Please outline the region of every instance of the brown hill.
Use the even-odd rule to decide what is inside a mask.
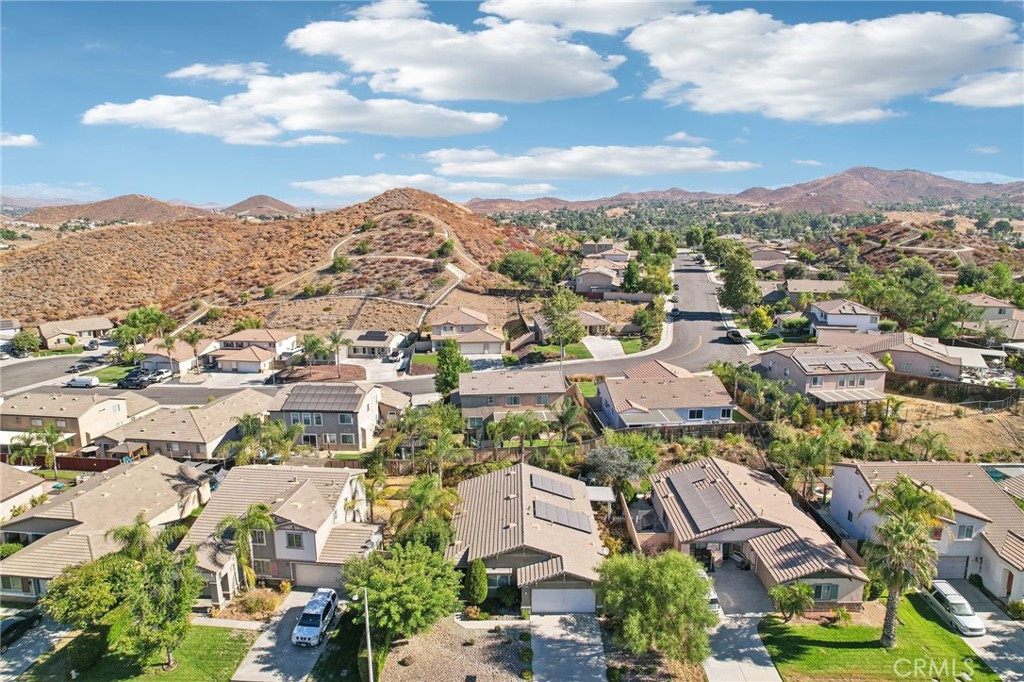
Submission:
[[[84,315],[106,315],[116,318],[135,306],[155,304],[183,318],[194,300],[203,300],[239,313],[241,293],[249,291],[253,298],[268,284],[285,293],[294,282],[326,270],[332,250],[371,219],[411,212],[449,232],[456,241],[454,264],[465,271],[486,267],[512,248],[534,248],[523,229],[503,226],[434,195],[411,189],[397,189],[337,211],[269,222],[243,222],[214,217],[147,225],[127,225],[71,234],[28,249],[0,252],[0,310],[29,324]],[[401,282],[404,264],[398,262],[386,272],[387,277]]]
[[[130,194],[92,203],[63,206],[51,206],[39,208],[23,216],[23,220],[46,225],[58,225],[72,219],[84,219],[102,222],[126,221],[136,223],[161,223],[189,219],[209,218],[213,215],[208,211],[196,208],[164,202],[154,198],[136,194]]]
[[[220,210],[224,214],[238,217],[253,216],[265,216],[269,217],[280,216],[294,216],[303,213],[301,209],[269,196],[265,195],[255,195],[242,201]]]

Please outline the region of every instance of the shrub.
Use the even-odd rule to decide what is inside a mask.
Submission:
[[[519,599],[519,589],[513,586],[507,585],[498,588],[496,592],[496,597],[499,602],[505,608],[512,608]]]
[[[289,580],[284,580],[279,584],[278,589],[281,594],[287,596],[292,590],[292,584]]]
[[[339,274],[350,270],[351,264],[349,259],[345,254],[341,254],[334,257],[330,269],[333,274]]]
[[[880,598],[885,590],[885,586],[883,581],[876,579],[871,579],[866,587],[865,594],[865,601],[874,601]]]
[[[898,328],[898,323],[894,320],[881,320],[878,325],[879,331],[888,333],[895,332]]]
[[[622,682],[623,677],[623,673],[621,668],[612,666],[607,668],[607,678],[608,682]]]
[[[971,585],[980,590],[984,590],[985,588],[981,575],[977,573],[973,573],[969,575],[968,580]]]
[[[264,298],[269,298],[273,297],[276,289],[272,286],[264,286],[263,293]]]
[[[531,668],[527,668],[522,671],[520,675],[521,679],[529,680],[533,678],[533,672]]]
[[[531,633],[528,631],[524,631],[519,633],[519,640],[523,642],[527,642],[531,640]]]
[[[205,320],[209,322],[214,322],[219,320],[223,318],[224,314],[223,310],[218,307],[211,307],[207,312],[205,316]]]
[[[852,620],[851,616],[846,607],[840,606],[833,611],[832,622],[831,624],[836,627],[845,627],[851,624]]]
[[[463,641],[462,644],[464,646],[471,646],[475,645],[475,640],[474,638],[470,638],[468,639]]]
[[[22,548],[21,544],[13,542],[7,542],[0,545],[0,559],[5,559],[14,554]]]
[[[1011,618],[1018,620],[1024,620],[1024,601],[1019,600],[1017,601],[1009,602],[1007,605],[1007,611]]]
[[[332,284],[327,283],[317,287],[316,292],[316,296],[322,296],[330,294],[333,288]]]
[[[623,540],[617,537],[609,536],[604,540],[604,544],[609,551],[609,556],[616,556],[622,553],[624,546]]]
[[[477,605],[481,604],[486,600],[488,590],[486,568],[482,560],[478,558],[471,561],[464,579],[464,597],[467,602],[472,605]]]
[[[240,301],[244,304],[246,304],[250,302],[251,298],[251,294],[248,292],[242,292],[240,295]]]
[[[467,619],[475,621],[486,620],[490,618],[490,614],[482,610],[479,606],[472,605],[466,607],[464,612]]]
[[[253,614],[273,612],[276,605],[273,597],[264,593],[249,592],[241,596],[239,600],[239,607],[244,613],[252,615]]]
[[[309,298],[314,296],[316,292],[316,289],[313,284],[307,284],[302,288],[302,293],[304,297]]]
[[[532,663],[534,654],[533,650],[531,646],[524,646],[520,651],[520,660],[524,663]]]
[[[529,610],[525,608],[521,608],[520,614],[520,618],[523,620],[529,620],[530,618],[530,612]]]
[[[356,244],[355,252],[360,255],[365,255],[370,253],[372,249],[370,242],[366,239],[362,239]]]

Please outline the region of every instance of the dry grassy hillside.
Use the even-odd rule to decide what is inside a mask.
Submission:
[[[301,209],[267,195],[255,195],[242,201],[222,209],[220,213],[233,216],[287,216],[298,215],[302,213]]]
[[[92,203],[64,206],[50,206],[37,209],[23,216],[21,220],[47,225],[58,225],[73,219],[83,219],[101,222],[124,221],[142,223],[160,223],[186,219],[209,218],[213,216],[209,211],[189,206],[167,203],[151,197],[136,194],[132,194]]]

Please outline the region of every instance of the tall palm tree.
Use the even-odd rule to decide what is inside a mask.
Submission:
[[[139,511],[132,524],[112,528],[106,532],[105,538],[115,540],[121,547],[120,553],[135,561],[140,561],[152,550],[158,548],[169,549],[175,543],[187,534],[188,528],[182,524],[172,524],[167,526],[155,533],[145,518],[143,513]]]
[[[176,347],[177,341],[175,337],[169,334],[166,334],[161,341],[156,344],[156,349],[165,351],[168,359],[169,368],[173,368],[173,364],[172,353]]]
[[[127,362],[132,352],[135,348],[140,332],[137,328],[123,325],[110,331],[109,335],[111,339],[115,341],[117,345],[117,354],[120,358],[122,362]]]
[[[241,416],[236,418],[237,427],[239,434],[242,438],[249,437],[258,438],[263,431],[264,423],[261,415],[254,413],[246,413]]]
[[[505,420],[511,420],[508,427],[511,434],[515,434],[519,438],[520,452],[520,462],[525,461],[525,457],[526,443],[533,440],[545,429],[546,425],[533,410],[527,410],[506,417]]]
[[[436,463],[437,468],[437,472],[443,482],[444,479],[444,465],[446,461],[460,459],[468,454],[465,448],[455,441],[454,435],[449,432],[442,432],[436,437],[428,441],[425,451],[425,455],[430,463]]]
[[[364,476],[364,493],[369,509],[369,523],[374,523],[375,515],[375,505],[378,500],[382,499],[385,493],[386,485],[386,474],[379,470]]]
[[[263,425],[259,438],[262,445],[269,455],[279,455],[286,459],[288,459],[294,448],[296,442],[304,432],[304,426],[300,424],[287,425],[284,420],[274,420]]]
[[[238,517],[226,516],[216,525],[216,532],[219,539],[233,547],[237,562],[242,571],[245,583],[248,589],[252,589],[255,585],[256,576],[252,568],[252,535],[254,531],[260,530],[266,533],[274,531],[275,524],[270,513],[270,507],[264,503],[255,503],[249,505],[245,513]]]
[[[67,437],[53,424],[49,424],[27,431],[12,438],[12,453],[9,458],[14,462],[29,464],[34,464],[37,457],[44,457],[44,466],[52,468],[55,482],[57,478],[58,466],[56,454],[57,447],[66,441]]]
[[[204,334],[199,330],[194,328],[186,331],[180,334],[180,339],[190,347],[193,353],[194,359],[194,370],[197,374],[199,370],[198,355],[197,351],[199,343],[204,339]]]
[[[265,457],[266,451],[257,438],[253,436],[245,436],[239,440],[225,441],[218,446],[215,452],[217,456],[227,460],[233,460],[233,466],[245,466],[250,464],[254,461]]]
[[[905,406],[906,400],[901,400],[892,395],[886,397],[885,403],[884,420],[894,422],[898,420],[902,409]]]
[[[407,530],[417,523],[438,517],[447,522],[451,521],[454,505],[459,498],[453,491],[444,488],[439,475],[418,476],[407,489],[398,495],[399,499],[407,500],[405,506],[394,513],[391,519],[396,533]]]
[[[317,356],[323,354],[326,349],[325,341],[320,336],[313,334],[308,334],[303,336],[301,341],[303,348],[303,354],[305,363],[310,369],[310,375],[312,372],[311,365]]]
[[[880,642],[883,647],[892,648],[896,643],[896,621],[900,599],[906,591],[927,585],[936,571],[936,551],[929,539],[928,526],[923,520],[910,514],[900,514],[888,517],[885,523],[875,528],[875,540],[866,546],[864,555],[868,571],[880,578],[887,588],[888,594]]]
[[[492,452],[496,457],[497,450],[504,438],[510,435],[508,431],[509,423],[508,419],[498,421],[493,419],[485,425],[485,433],[492,443]]]
[[[919,520],[931,529],[945,527],[944,519],[953,519],[954,511],[948,499],[937,491],[929,484],[915,481],[905,474],[900,474],[896,479],[878,485],[868,498],[866,508],[881,518],[892,516],[909,516]]]
[[[13,436],[11,439],[11,452],[8,459],[9,464],[34,465],[37,457],[41,455],[39,444],[36,441],[36,434],[32,431],[26,431]]]
[[[342,331],[337,329],[330,332],[326,339],[326,348],[332,355],[336,367],[337,375],[340,379],[340,349],[343,347],[351,347],[353,343],[352,339],[346,337]]]
[[[562,439],[567,443],[572,440],[578,443],[594,433],[584,409],[574,401],[565,399],[556,410],[556,419],[555,424],[561,434]]]

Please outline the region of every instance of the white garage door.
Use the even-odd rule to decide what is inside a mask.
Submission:
[[[596,609],[596,597],[593,589],[534,589],[532,593],[532,611],[539,614],[544,613],[593,613]]]
[[[965,579],[967,571],[968,557],[964,556],[947,556],[938,558],[937,574],[937,578],[942,579]]]
[[[319,588],[324,587],[337,589],[340,588],[340,568],[336,566],[327,566],[311,564],[298,564],[294,564],[295,585],[298,586]]]

